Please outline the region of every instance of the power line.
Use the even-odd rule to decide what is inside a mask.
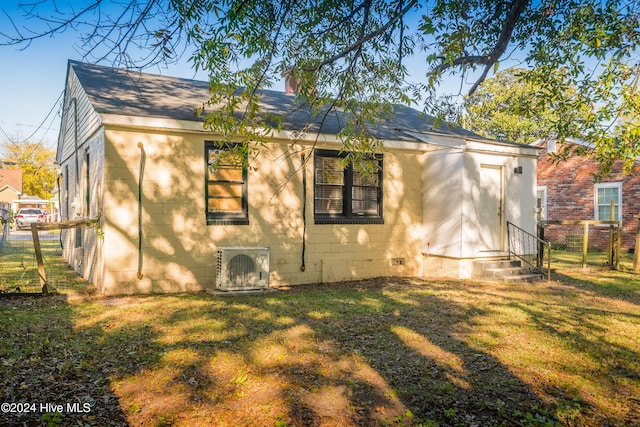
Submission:
[[[52,115],[52,117],[48,127],[44,128],[46,130],[42,137],[43,142],[44,141],[46,136],[50,130],[55,130],[51,128],[51,127],[58,116],[57,112],[56,114]],[[62,108],[62,105],[60,104],[58,109],[58,113]]]
[[[21,123],[18,122],[14,123],[14,126],[19,127],[38,128],[38,126],[26,123]],[[40,129],[47,130],[57,130],[58,128],[47,127],[43,127]],[[9,123],[5,121],[6,122],[0,122],[0,123],[9,124]]]
[[[52,114],[57,106],[58,106],[61,99],[64,93],[64,89],[60,94],[47,114],[40,124],[36,128],[32,133],[21,141],[14,141],[18,144],[22,144],[30,140],[34,136],[42,129],[49,129],[44,127],[45,123]],[[0,125],[0,131],[4,136],[7,140],[11,141],[11,139]],[[50,127],[53,122],[53,119],[49,125]],[[55,114],[54,117],[55,120]]]
[[[11,140],[11,139],[2,127],[1,125],[0,127],[0,131],[6,140]]]

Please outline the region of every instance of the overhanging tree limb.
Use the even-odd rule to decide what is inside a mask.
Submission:
[[[472,55],[459,57],[450,62],[443,62],[432,70],[430,74],[438,75],[447,69],[460,66],[479,65],[485,65],[484,69],[481,75],[467,93],[470,95],[474,93],[478,87],[486,78],[488,73],[504,54],[508,46],[517,23],[523,13],[530,4],[530,0],[515,0],[510,3],[509,11],[506,17],[500,34],[495,44],[490,52],[485,55]],[[493,19],[497,19],[499,7],[498,5]]]
[[[256,122],[262,118],[258,103],[244,104],[231,95],[240,87],[253,99],[264,88],[281,81],[284,71],[299,70],[305,93],[299,100],[310,102],[312,114],[327,114],[329,109],[338,109],[345,120],[344,146],[358,147],[358,125],[381,121],[398,104],[422,103],[427,113],[438,115],[459,109],[462,93],[442,93],[444,72],[457,73],[462,88],[473,94],[498,66],[503,64],[511,46],[520,66],[540,70],[536,79],[545,82],[537,102],[550,104],[566,113],[593,102],[591,120],[569,121],[570,114],[562,114],[552,129],[559,135],[569,135],[580,129],[599,149],[597,155],[608,161],[620,157],[633,160],[640,152],[637,135],[638,101],[633,94],[633,74],[637,69],[640,38],[640,3],[627,0],[506,0],[502,1],[474,0],[285,0],[285,4],[275,0],[126,0],[110,3],[110,8],[97,8],[99,0],[87,0],[83,9],[56,10],[54,15],[39,14],[45,2],[25,6],[24,13],[45,25],[43,31],[14,23],[0,34],[0,43],[27,43],[63,30],[65,25],[77,29],[91,28],[80,49],[101,60],[125,60],[127,67],[166,63],[181,58],[180,47],[191,51],[194,68],[209,72],[212,91],[219,91],[220,108],[209,121],[222,134],[250,140]],[[411,78],[427,78],[420,82],[411,81],[403,62],[410,54],[423,55],[425,73]],[[576,87],[576,99],[563,99],[562,87]],[[563,79],[550,85],[544,79],[560,69]],[[129,56],[133,47],[142,51],[138,59]],[[466,76],[476,72],[472,84],[466,85]],[[237,108],[250,107],[239,119]],[[104,55],[97,49],[102,43]],[[610,144],[616,138],[622,143]]]
[[[383,34],[393,26],[407,13],[417,5],[418,1],[416,0],[411,0],[401,11],[394,16],[384,25],[377,30],[366,35],[362,35],[359,39],[336,54],[320,62],[313,67],[305,68],[305,71],[315,71],[327,65],[332,64],[354,51],[360,48],[369,41]],[[362,29],[366,28],[363,24]]]

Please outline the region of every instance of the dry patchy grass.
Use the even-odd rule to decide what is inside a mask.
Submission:
[[[59,296],[51,298],[0,301],[0,400],[14,402],[90,402],[92,410],[86,414],[62,413],[60,423],[70,425],[288,426],[411,425],[438,426],[546,426],[631,426],[640,424],[640,280],[626,271],[588,275],[565,273],[552,283],[523,284],[386,279],[328,285],[303,286],[260,295],[217,297],[204,294],[141,296],[110,298]],[[43,413],[8,416],[7,423],[39,422]]]

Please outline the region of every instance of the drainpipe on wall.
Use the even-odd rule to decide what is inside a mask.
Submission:
[[[302,196],[302,209],[303,225],[302,244],[301,263],[300,269],[303,273],[306,269],[305,264],[306,236],[306,206],[307,196],[306,169],[306,162],[304,150],[301,154],[302,182],[303,189]]]
[[[142,241],[143,237],[142,228],[142,194],[144,170],[146,159],[146,154],[142,142],[138,142],[137,145],[141,152],[139,171],[138,190],[138,263],[137,278],[142,280],[143,276],[142,271],[143,264]]]
[[[59,164],[56,173],[56,178],[58,198],[58,215],[57,222],[62,222],[62,211],[61,194],[61,190],[62,170]],[[59,241],[62,251],[64,247],[62,236],[62,231],[59,234]]]
[[[73,105],[74,109],[74,129],[75,161],[75,176],[76,184],[78,184],[80,177],[79,171],[78,150],[78,119],[77,102],[77,98],[73,97],[71,101]]]

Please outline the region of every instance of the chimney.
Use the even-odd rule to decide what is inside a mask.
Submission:
[[[286,72],[285,73],[285,93],[289,93],[293,94],[297,93],[298,80],[295,77],[292,71],[288,71]]]

